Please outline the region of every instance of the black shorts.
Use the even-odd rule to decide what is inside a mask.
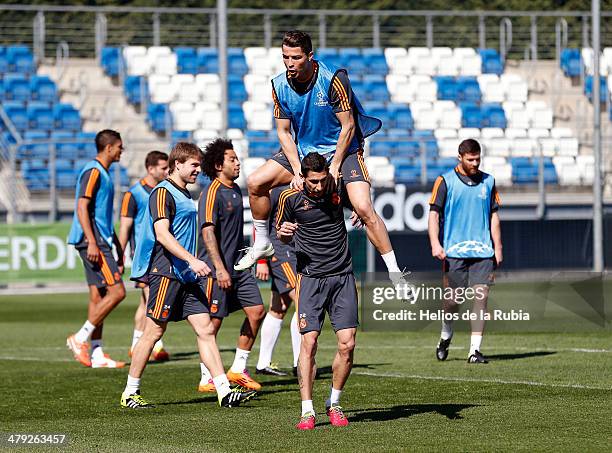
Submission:
[[[139,278],[135,283],[134,287],[138,289],[142,289],[148,286],[150,284],[148,283],[149,279],[148,274],[145,274],[145,275]]]
[[[340,171],[342,179],[344,185],[354,182],[366,182],[370,185],[370,178],[363,156],[363,149],[356,152],[346,155],[342,163]],[[280,164],[284,168],[292,174],[293,174],[293,170],[288,160],[283,151],[280,151],[273,155],[271,159]]]
[[[160,322],[179,321],[186,319],[190,315],[209,313],[205,290],[202,284],[198,282],[184,284],[177,280],[163,276],[157,275],[149,275],[149,286],[150,290],[147,305],[147,316]]]
[[[495,257],[489,258],[446,258],[443,265],[444,266],[445,280],[448,287],[455,288],[465,288],[477,285],[486,285],[490,286],[494,284],[495,275],[494,273],[496,268]]]
[[[259,288],[254,277],[250,271],[242,271],[232,278],[232,287],[228,290],[224,290],[219,287],[215,278],[209,276],[206,285],[206,293],[209,304],[209,310],[211,317],[223,318],[228,316],[232,312],[248,307],[262,305],[263,307],[263,302]]]
[[[296,288],[296,310],[298,314],[298,326],[302,334],[312,331],[321,331],[327,310],[330,321],[335,332],[343,329],[359,327],[358,310],[358,303],[357,290],[353,273],[346,273],[327,277],[309,277],[299,273]]]
[[[270,260],[271,290],[276,292],[281,295],[288,293],[294,289],[297,281],[296,264],[296,259],[294,253],[289,260],[283,256],[281,261],[275,254]]]
[[[88,285],[103,288],[114,285],[122,281],[117,262],[113,256],[111,248],[106,244],[98,244],[100,251],[97,262],[92,262],[87,259],[87,248],[79,248],[78,251],[84,265],[86,280]]]

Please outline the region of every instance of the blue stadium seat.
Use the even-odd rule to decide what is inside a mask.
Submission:
[[[31,128],[36,129],[53,130],[55,126],[55,119],[53,111],[46,102],[32,101],[27,105],[27,112],[30,125]]]
[[[0,75],[9,71],[9,67],[8,60],[6,54],[6,47],[2,46],[0,46]]]
[[[244,115],[244,112],[240,104],[230,104],[228,107],[228,127],[242,130],[246,129],[247,125],[246,119]]]
[[[149,95],[149,91],[148,84],[145,78],[141,76],[127,76],[124,81],[124,90],[127,100],[132,104],[140,104],[143,100],[143,96],[148,99]]]
[[[369,99],[367,91],[364,82],[360,81],[351,81],[351,86],[352,90],[355,95],[360,101],[361,102],[367,101]]]
[[[382,49],[376,48],[366,48],[362,50],[363,57],[366,67],[366,72],[370,74],[378,74],[384,76],[388,74],[389,70],[384,54]]]
[[[457,101],[480,102],[482,97],[479,84],[475,77],[458,77],[456,81],[457,85],[458,93]]]
[[[438,76],[433,78],[437,85],[437,99],[442,100],[450,100],[454,101],[458,99],[458,91],[456,82],[454,78],[449,76]]]
[[[4,75],[4,87],[6,99],[11,100],[26,101],[31,98],[30,84],[26,75],[19,73],[9,73]]]
[[[421,173],[419,169],[411,168],[404,168],[400,169],[396,168],[395,173],[395,182],[401,184],[411,185],[415,185],[420,183],[420,175]]]
[[[6,57],[8,61],[9,71],[12,71],[25,74],[30,74],[35,73],[36,69],[35,68],[33,56],[30,50],[27,46],[18,45],[16,46],[8,46],[6,52]]]
[[[64,189],[74,189],[77,182],[78,172],[73,169],[69,168],[61,168],[57,167],[57,188],[61,190]],[[56,161],[59,162],[65,162],[70,165],[70,161],[69,160]]]
[[[574,48],[566,48],[562,49],[560,57],[560,66],[564,73],[568,77],[576,77],[580,76],[582,64],[581,58],[580,49]]]
[[[242,103],[248,99],[248,95],[241,75],[236,74],[232,74],[228,76],[228,97],[234,102],[238,103],[238,102]]]
[[[46,159],[48,158],[50,151],[49,147],[48,134],[46,131],[38,130],[26,130],[23,136],[24,140],[29,141],[46,141],[43,143],[34,143],[23,145],[28,155],[33,158]]]
[[[470,102],[465,102],[458,104],[462,112],[462,127],[481,128],[483,123],[483,115],[479,106],[474,103]]]
[[[156,132],[160,133],[165,131],[169,125],[171,128],[172,118],[167,104],[160,104],[150,103],[147,109],[148,119],[152,129]]]
[[[496,49],[486,48],[488,49],[478,49],[478,53],[480,54],[482,62],[482,73],[491,73],[499,75],[503,74],[504,68],[504,62],[502,62],[501,57]]]
[[[78,172],[80,172],[83,167],[91,161],[91,159],[89,158],[79,158],[74,161],[74,170]]]
[[[392,119],[393,127],[398,128],[410,130],[414,129],[414,122],[411,111],[407,105],[403,104],[388,104],[387,108],[390,116]]]
[[[382,140],[375,140],[377,141],[372,140],[369,146],[370,146],[369,150],[370,156],[379,156],[388,157],[393,156],[396,152],[396,142],[392,141]]]
[[[248,68],[244,54],[242,49],[238,48],[228,48],[228,72],[235,75],[244,75],[248,72]]]
[[[266,158],[271,157],[274,153],[278,151],[278,144],[276,141],[262,140],[256,140],[252,141],[249,141],[249,157],[262,157]]]
[[[81,129],[81,119],[79,111],[74,108],[71,104],[60,103],[53,106],[53,110],[55,118],[56,126],[61,129],[77,131]]]
[[[483,119],[482,122],[482,127],[486,127],[507,128],[507,122],[504,111],[501,105],[494,103],[488,104],[481,104],[481,111]]]
[[[381,102],[390,102],[390,95],[385,81],[378,81],[374,80],[370,81],[366,81],[364,77],[364,89],[366,96],[365,100],[371,100]],[[365,76],[368,77],[373,77],[371,76]],[[362,98],[357,97],[361,100]]]
[[[584,92],[587,97],[592,104],[593,100],[593,76],[585,76],[585,83]],[[608,96],[609,96],[607,84],[607,80],[605,76],[600,76],[600,102],[605,103]]]
[[[206,47],[202,47],[197,49],[197,55],[198,73],[218,73],[219,71],[218,52],[216,48]]]
[[[177,56],[177,65],[178,73],[189,74],[194,74],[194,75],[198,73],[198,59],[196,49],[191,47],[176,47],[174,50]]]
[[[407,157],[415,157],[420,155],[420,141],[415,139],[409,138],[411,139],[398,139],[396,155],[400,156]]]
[[[413,136],[420,139],[436,139],[432,130],[420,129],[413,131]]]
[[[11,120],[17,129],[21,131],[28,129],[29,125],[28,115],[23,102],[15,101],[6,101],[1,104],[7,115]]]
[[[116,47],[103,47],[101,53],[100,57],[101,61],[100,62],[103,69],[106,74],[111,77],[116,77],[119,73],[120,49]]]
[[[79,144],[75,141],[75,137],[73,133],[64,131],[51,131],[51,139],[56,141],[56,155],[58,159],[74,159],[78,156],[79,150]]]
[[[47,76],[37,76],[35,75],[30,78],[30,89],[33,99],[41,101],[50,102],[57,102],[57,88],[55,83]]]

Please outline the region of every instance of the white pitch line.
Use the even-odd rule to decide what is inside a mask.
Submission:
[[[398,378],[405,379],[416,379],[442,381],[469,382],[475,382],[499,384],[510,385],[517,385],[540,386],[546,387],[569,388],[595,390],[599,390],[612,391],[612,387],[604,387],[576,384],[564,384],[548,383],[533,381],[516,381],[497,379],[483,379],[467,378],[451,377],[435,376],[413,375],[408,375],[392,373],[379,373],[354,371],[352,374],[365,376],[376,377]]]

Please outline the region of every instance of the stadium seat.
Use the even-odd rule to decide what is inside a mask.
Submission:
[[[53,105],[53,111],[55,119],[56,127],[61,129],[70,130],[76,131],[81,129],[81,119],[79,111],[74,108],[71,104],[61,103]]]
[[[51,102],[57,102],[57,89],[55,83],[47,76],[35,76],[30,77],[30,91],[32,95],[32,99],[40,101]]]
[[[120,67],[120,58],[122,58],[120,54],[120,49],[116,47],[103,47],[101,52],[100,59],[100,63],[104,71],[108,76],[112,77],[116,77],[119,75]]]
[[[493,49],[478,49],[478,52],[481,58],[482,64],[482,73],[488,73],[500,75],[504,72],[504,65],[499,54],[497,50]]]
[[[53,111],[46,102],[31,101],[27,107],[27,111],[30,127],[36,129],[52,130],[55,126],[55,119]]]
[[[26,75],[21,73],[9,73],[4,75],[4,88],[6,100],[27,101],[31,98],[30,84]]]
[[[6,49],[6,57],[8,64],[8,70],[10,71],[27,75],[35,72],[36,70],[33,56],[30,50],[27,46],[15,45],[17,46],[8,46]]]
[[[148,85],[144,77],[140,76],[127,76],[124,81],[124,91],[126,95],[128,101],[132,104],[137,104],[142,103],[144,99],[149,97],[148,89]]]
[[[28,129],[29,125],[29,121],[26,109],[23,102],[15,101],[6,101],[2,103],[2,107],[17,129],[21,131]]]
[[[218,51],[216,48],[202,47],[197,49],[197,55],[198,73],[213,73],[215,74],[219,72]]]
[[[568,77],[579,77],[582,69],[581,60],[580,49],[572,48],[566,48],[562,49],[560,57],[560,66],[564,73]]]

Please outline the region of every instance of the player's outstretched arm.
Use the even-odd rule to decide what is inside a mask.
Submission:
[[[207,254],[215,268],[217,283],[221,289],[226,289],[231,287],[231,278],[226,268],[219,252],[217,239],[214,230],[216,225],[212,224],[208,224],[202,228],[202,235],[207,252]]]
[[[439,235],[440,231],[439,224],[440,217],[439,216],[439,212],[431,210],[429,214],[428,223],[428,231],[432,252],[432,256],[441,260],[444,260],[446,257],[444,249],[440,243],[439,239]]]
[[[193,271],[200,276],[205,276],[210,274],[211,270],[203,261],[199,260],[179,244],[175,237],[169,231],[170,223],[168,219],[163,218],[158,220],[154,224],[154,228],[157,241],[168,251],[177,258],[187,262]]]

